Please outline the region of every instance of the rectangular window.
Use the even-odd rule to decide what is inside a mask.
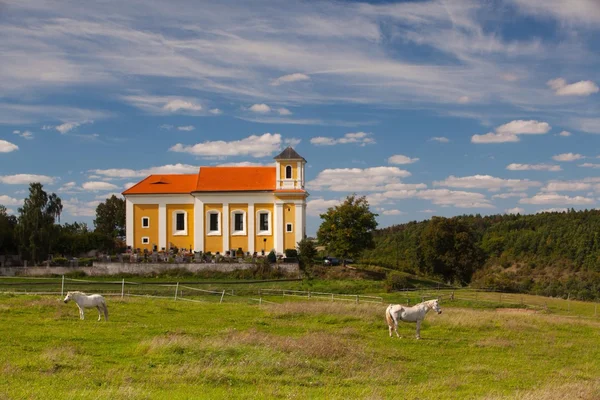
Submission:
[[[142,228],[149,228],[149,217],[142,217]]]
[[[291,223],[287,223],[286,226],[286,232],[292,232],[293,230],[293,225]]]
[[[269,214],[267,213],[260,213],[259,216],[259,227],[260,231],[268,231],[269,229]]]
[[[210,218],[209,225],[210,231],[219,231],[219,215],[216,213],[212,213],[208,215],[211,217]]]
[[[235,215],[234,213],[234,231],[243,231],[244,229],[244,215],[240,213],[236,213]]]
[[[149,237],[142,237],[142,244],[149,244]]]
[[[183,213],[177,213],[176,216],[176,231],[184,231],[185,229],[185,214]]]

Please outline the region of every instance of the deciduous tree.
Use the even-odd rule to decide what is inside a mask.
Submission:
[[[329,252],[341,257],[345,260],[347,257],[357,258],[363,250],[374,246],[372,235],[373,230],[377,228],[376,215],[370,211],[368,202],[365,196],[359,197],[352,195],[347,197],[343,203],[337,206],[329,208],[326,213],[320,215],[323,221],[317,232],[317,236],[319,243],[326,245]]]
[[[113,239],[125,235],[126,213],[125,200],[114,195],[113,195],[103,203],[99,204],[96,209],[96,218],[94,222],[96,232],[110,237]]]

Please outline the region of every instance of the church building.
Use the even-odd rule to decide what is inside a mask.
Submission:
[[[151,175],[123,192],[126,204],[126,244],[135,249],[160,250],[174,247],[213,253],[241,249],[245,253],[267,253],[274,249],[279,255],[286,249],[295,249],[298,242],[305,237],[306,216],[305,165],[307,161],[290,146],[275,158],[274,166],[200,167],[197,174],[163,174]]]

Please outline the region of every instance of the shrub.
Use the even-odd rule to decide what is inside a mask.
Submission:
[[[393,272],[388,274],[384,285],[387,292],[391,292],[401,290],[406,288],[413,287],[409,282],[408,275],[398,272]]]
[[[277,259],[276,255],[274,250],[270,250],[272,251],[268,254],[267,258],[270,263],[276,263]]]
[[[285,253],[286,258],[297,258],[298,255],[298,251],[295,249],[285,249],[284,253]]]

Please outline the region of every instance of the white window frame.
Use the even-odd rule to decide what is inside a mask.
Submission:
[[[143,216],[141,219],[141,225],[142,229],[146,229],[150,228],[150,217],[146,216]],[[144,220],[147,220],[147,226],[144,226]]]
[[[142,244],[150,244],[150,238],[148,237],[142,237],[141,240]]]
[[[231,223],[230,231],[233,236],[242,236],[246,235],[247,230],[246,227],[247,226],[246,219],[246,212],[243,210],[234,210],[232,211],[231,212],[231,218],[230,225]],[[235,230],[235,215],[242,215],[242,221],[243,229],[241,230]]]
[[[293,224],[291,223],[286,223],[286,233],[294,232],[293,231]]]
[[[256,234],[259,236],[271,236],[272,234],[272,212],[269,210],[261,209],[256,212]],[[263,214],[267,214],[268,216],[268,230],[264,231],[260,229],[260,215]]]
[[[222,220],[221,217],[221,212],[217,210],[210,210],[206,212],[206,232],[207,236],[220,236],[221,234],[221,224]],[[218,215],[218,224],[217,222],[218,229],[215,231],[211,231],[210,226],[211,218],[210,216],[214,214]]]
[[[174,210],[172,213],[172,217],[173,221],[172,226],[173,232],[173,236],[187,236],[188,232],[188,215],[187,211],[183,210]],[[179,214],[183,214],[184,216],[184,229],[182,230],[177,230],[177,215]]]
[[[291,165],[287,165],[285,168],[285,179],[293,179],[293,167]],[[289,178],[287,173],[288,171],[288,169],[289,167],[290,174]]]

